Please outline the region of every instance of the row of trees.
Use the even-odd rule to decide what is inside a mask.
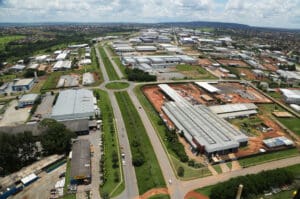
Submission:
[[[246,199],[255,198],[255,196],[264,192],[268,190],[272,187],[278,187],[292,183],[294,179],[292,172],[284,169],[275,169],[277,170],[264,171],[257,174],[254,174],[233,178],[225,182],[217,184],[211,191],[210,199],[228,199],[235,198],[239,184],[243,184],[244,186],[242,194],[242,198]]]
[[[27,165],[31,164],[39,158],[45,155],[60,154],[68,153],[71,148],[71,138],[76,137],[76,134],[67,129],[64,125],[52,119],[44,119],[39,125],[39,130],[41,130],[41,136],[33,136],[32,132],[27,132],[16,134],[0,133],[0,175],[2,176],[16,171]],[[41,142],[42,150],[38,150],[38,143]]]
[[[129,82],[130,81],[138,81],[143,82],[156,81],[157,77],[155,75],[151,75],[147,72],[145,72],[139,69],[134,69],[126,68],[125,71],[126,75],[127,74]]]

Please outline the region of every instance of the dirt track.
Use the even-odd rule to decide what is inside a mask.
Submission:
[[[194,191],[192,191],[190,192],[185,195],[185,199],[192,199],[190,198],[197,199],[208,199],[210,198]]]

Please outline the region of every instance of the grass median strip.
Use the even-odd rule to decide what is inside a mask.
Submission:
[[[99,168],[103,168],[102,172],[103,174],[103,185],[100,186],[100,192],[103,197],[108,195],[112,197],[116,196],[124,190],[124,185],[122,169],[120,161],[120,153],[119,146],[117,138],[117,133],[115,129],[114,118],[113,111],[110,102],[108,94],[104,91],[100,90],[95,90],[95,95],[98,99],[98,105],[100,108],[102,115],[102,125],[103,123],[102,130],[103,134],[102,135],[104,154],[101,158],[101,164],[104,164]]]
[[[120,79],[117,74],[112,64],[103,47],[101,45],[99,48],[100,55],[104,65],[107,73],[110,80],[118,80]]]
[[[144,126],[139,115],[130,98],[127,92],[116,92],[115,95],[117,99],[124,121],[126,128],[127,133],[130,144],[132,156],[133,157],[132,161],[135,168],[137,178],[139,193],[140,195],[153,188],[162,187],[166,187],[162,173],[160,167]]]
[[[126,67],[127,66],[124,66],[121,62],[120,58],[119,57],[115,57],[114,59],[113,57],[113,60],[118,66],[124,77],[127,77],[127,75],[125,71]]]

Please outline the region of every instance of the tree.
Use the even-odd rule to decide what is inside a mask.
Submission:
[[[113,168],[119,167],[118,166],[118,162],[119,160],[118,155],[116,151],[113,151],[112,154],[112,158]]]
[[[177,170],[177,174],[179,177],[183,177],[184,175],[184,168],[180,166]]]
[[[145,163],[145,159],[143,154],[141,153],[143,152],[138,151],[134,153],[133,152],[133,157],[132,162],[135,167],[138,167],[144,164]]]
[[[41,129],[42,133],[41,144],[42,144],[44,153],[48,155],[53,154],[60,154],[67,153],[70,151],[71,147],[71,139],[77,136],[76,135],[75,133],[69,130],[61,123],[60,123],[53,119],[45,119],[40,122],[39,127]]]

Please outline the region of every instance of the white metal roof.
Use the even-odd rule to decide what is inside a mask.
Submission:
[[[59,120],[66,120],[70,118],[88,118],[94,114],[93,93],[92,91],[84,89],[79,89],[77,90],[65,90],[60,92],[55,105],[54,106],[52,112],[52,118]]]
[[[300,90],[288,89],[280,89],[283,94],[284,95],[289,98],[300,98]]]
[[[230,104],[220,105],[209,106],[209,109],[213,112],[217,114],[220,114],[234,112],[250,110],[253,110],[258,108],[255,104],[251,103],[238,103],[234,104]]]
[[[33,180],[37,178],[37,176],[33,173],[21,179],[21,182],[24,184],[26,184]]]
[[[23,95],[19,101],[22,102],[28,102],[35,101],[38,97],[40,95],[36,94],[25,94],[27,95]]]
[[[14,85],[15,86],[21,86],[28,85],[35,80],[33,78],[29,78],[27,79],[21,79],[17,81]]]
[[[200,87],[212,93],[219,92],[221,91],[217,88],[213,86],[207,82],[195,82],[195,84],[196,84]]]

